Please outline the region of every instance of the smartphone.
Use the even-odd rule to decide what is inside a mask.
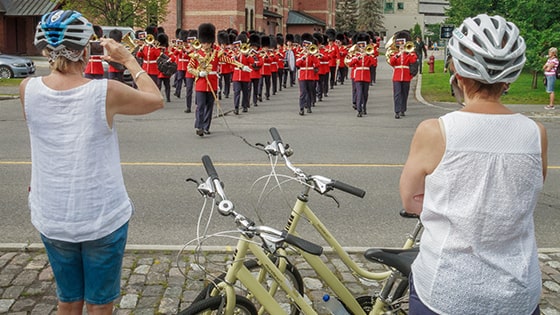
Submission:
[[[90,56],[95,56],[106,55],[105,50],[105,48],[101,45],[100,41],[90,41],[89,46],[89,50]]]

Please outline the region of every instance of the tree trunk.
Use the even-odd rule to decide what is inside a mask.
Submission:
[[[533,70],[532,71],[533,75],[532,82],[532,89],[537,89],[538,87],[538,72]]]

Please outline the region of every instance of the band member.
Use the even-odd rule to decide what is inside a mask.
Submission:
[[[338,55],[339,53],[338,46],[335,41],[336,33],[334,29],[327,29],[326,34],[328,39],[328,43],[326,47],[326,52],[329,57],[329,68],[330,72],[329,75],[329,80],[330,88],[333,89],[336,82],[337,68]]]
[[[400,117],[404,116],[407,109],[407,103],[410,86],[410,82],[413,78],[410,73],[409,65],[417,61],[417,57],[413,49],[410,51],[405,51],[405,43],[410,41],[411,37],[409,31],[400,31],[395,34],[396,44],[397,51],[390,56],[389,62],[393,69],[393,91],[394,103],[395,119],[399,119]]]
[[[102,53],[97,55],[93,55],[90,53],[89,59],[84,72],[84,77],[91,79],[103,79],[104,75],[104,71],[102,61]],[[95,24],[93,27],[95,37],[93,38],[99,39],[103,37],[103,31],[101,27]],[[91,45],[90,50],[91,52]]]
[[[366,107],[368,99],[369,87],[371,81],[370,72],[370,67],[373,62],[373,52],[369,55],[366,50],[369,40],[369,36],[365,33],[361,33],[357,36],[356,53],[351,58],[347,65],[352,68],[353,76],[353,84],[355,88],[356,109],[358,113],[356,117],[362,117],[362,115],[367,115],[367,107]]]
[[[193,30],[189,30],[186,45],[186,49],[185,54],[188,60],[187,66],[187,70],[185,74],[186,98],[186,107],[185,112],[190,113],[192,108],[192,104],[194,87],[195,76],[188,71],[188,65],[190,62],[196,51],[196,47],[194,47],[197,40],[198,35],[198,31],[195,29],[191,29]]]
[[[285,60],[284,39],[281,33],[278,33],[276,39],[276,50],[278,69],[278,87],[279,91],[282,91],[285,73]]]
[[[263,64],[263,60],[259,55],[258,50],[260,47],[260,39],[259,35],[255,34],[251,34],[249,37],[250,50],[250,54],[253,59],[253,63],[251,66],[252,72],[251,70],[250,76],[251,80],[250,84],[250,88],[252,95],[252,103],[254,107],[258,106],[257,99],[258,101],[258,88],[261,76],[260,72],[260,68],[261,68]]]
[[[186,86],[186,78],[185,76],[187,71],[188,61],[189,61],[185,46],[187,41],[188,35],[188,30],[180,30],[178,35],[178,39],[175,46],[173,50],[173,54],[175,55],[177,62],[177,71],[175,74],[175,80],[174,84],[175,90],[174,95],[178,98],[180,98],[182,88],[185,83]]]
[[[336,75],[336,79],[342,86],[344,83],[344,81],[347,76],[348,70],[344,62],[345,58],[348,53],[347,42],[345,35],[341,33],[336,33],[336,42],[338,46],[338,51],[339,51],[337,60],[338,70]],[[334,85],[337,85],[336,81]]]
[[[317,56],[320,64],[317,72],[318,80],[316,86],[316,96],[318,101],[322,101],[323,96],[328,96],[328,74],[330,70],[329,67],[329,57],[324,46],[324,36],[320,33],[314,33],[313,35],[317,41],[318,48],[318,52]]]
[[[225,98],[229,98],[231,83],[234,67],[230,64],[223,62],[219,62],[219,71],[220,75],[219,80],[219,98],[221,99],[222,93]],[[231,57],[230,41],[229,36],[225,31],[219,31],[218,34],[218,43],[220,48],[226,55]]]
[[[277,45],[276,41],[276,37],[269,35],[270,43],[268,52],[271,63],[270,67],[271,73],[271,79],[272,95],[276,95],[276,93],[278,90],[277,80],[278,76],[278,58],[276,49]]]
[[[376,83],[376,72],[378,64],[379,48],[377,37],[374,33],[374,36],[370,38],[370,42],[373,48],[373,53],[372,58],[373,56],[373,62],[370,68],[371,80],[370,86]]]
[[[250,105],[250,92],[249,85],[251,81],[251,73],[235,67],[233,75],[234,107],[234,113],[239,115],[239,107],[242,106],[242,112],[247,112]],[[250,51],[250,47],[247,42],[247,39],[245,35],[239,35],[234,42],[232,48],[234,52],[234,56],[235,60],[249,67],[254,63],[253,57],[249,56]]]
[[[313,40],[313,36],[309,33],[304,33],[302,36],[302,51],[296,60],[296,65],[299,69],[298,77],[300,90],[299,107],[300,109],[299,114],[304,116],[304,109],[307,108],[307,113],[312,113],[311,108],[313,104],[313,99],[315,95],[315,82],[317,79],[316,73],[320,64],[318,59],[310,50]]]
[[[159,44],[158,46],[160,50],[160,54],[163,54],[168,56],[172,62],[176,62],[176,58],[169,49],[169,40],[167,35],[163,33],[157,35],[157,40]],[[160,71],[158,75],[158,79],[157,84],[158,87],[161,91],[162,85],[164,88],[164,92],[167,102],[170,102],[170,93],[171,88],[170,83],[170,76],[166,76]]]
[[[285,66],[285,74],[283,83],[283,87],[286,88],[287,84],[288,76],[290,81],[290,87],[293,87],[295,84],[296,75],[295,54],[295,50],[294,41],[295,39],[293,34],[286,34],[285,56],[284,62]]]
[[[234,64],[246,71],[250,70],[249,68],[227,56],[223,51],[218,49],[214,45],[216,34],[216,30],[214,25],[210,23],[204,23],[199,25],[198,32],[201,48],[196,51],[189,63],[188,67],[188,71],[196,76],[195,82],[196,102],[197,107],[196,111],[195,124],[196,134],[201,137],[205,134],[210,134],[210,128],[214,104],[217,97],[216,92],[218,88],[218,62],[224,62]]]
[[[159,72],[157,65],[157,59],[162,51],[157,47],[156,39],[157,33],[157,28],[154,26],[149,26],[144,30],[147,34],[147,38],[145,39],[144,44],[137,54],[137,57],[143,60],[142,68],[144,69],[153,80],[157,85]]]
[[[273,60],[271,56],[269,51],[270,45],[270,37],[266,35],[260,36],[261,44],[261,49],[259,52],[259,56],[263,59],[263,64],[260,70],[261,77],[259,82],[258,89],[258,97],[260,102],[262,102],[262,96],[263,86],[265,89],[265,97],[268,101],[270,97],[271,83],[271,64]]]

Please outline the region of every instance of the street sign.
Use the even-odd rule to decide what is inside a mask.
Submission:
[[[454,28],[454,26],[450,25],[446,26],[441,26],[440,31],[440,38],[443,39],[448,39],[452,37],[452,32]]]

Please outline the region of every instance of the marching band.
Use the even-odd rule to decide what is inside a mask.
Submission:
[[[349,76],[352,83],[352,106],[359,118],[367,115],[367,106],[370,87],[376,83],[376,71],[379,52],[379,36],[372,32],[357,32],[350,38],[347,34],[328,29],[323,33],[286,34],[266,35],[252,31],[239,33],[236,29],[220,30],[217,34],[214,25],[205,22],[195,30],[177,30],[175,38],[163,47],[159,41],[158,30],[153,26],[147,27],[144,32],[137,32],[132,51],[141,63],[143,68],[159,86],[170,78],[161,74],[157,61],[161,53],[170,56],[169,61],[177,64],[173,85],[175,97],[180,98],[185,85],[186,113],[192,112],[192,95],[195,94],[196,113],[195,134],[202,136],[209,133],[213,105],[216,100],[233,95],[234,114],[247,113],[251,106],[257,106],[279,92],[298,83],[299,91],[299,114],[312,113],[312,107],[323,100],[336,85],[343,85]],[[393,67],[393,83],[395,118],[404,117],[406,110],[406,100],[412,77],[408,66],[416,61],[415,51],[408,48],[410,35],[407,31],[396,32],[387,45],[386,61]],[[170,102],[168,88],[165,96]]]

